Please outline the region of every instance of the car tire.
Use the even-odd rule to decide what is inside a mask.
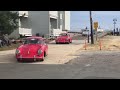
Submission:
[[[71,43],[69,42],[71,41],[67,42],[67,44]]]
[[[47,55],[45,51],[44,53],[44,57],[48,56]]]
[[[58,44],[58,42],[55,43]]]
[[[70,43],[73,43],[71,42],[73,41],[69,40]]]
[[[43,58],[39,61],[44,61],[44,57],[45,59],[44,55]]]
[[[21,62],[20,59],[17,59],[17,62]]]
[[[44,61],[46,55],[45,52],[44,53],[43,57],[41,61]]]

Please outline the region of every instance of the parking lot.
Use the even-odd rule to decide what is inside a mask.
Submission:
[[[44,59],[46,60],[42,62],[32,62],[26,64],[63,64],[69,61],[74,58],[75,58],[77,57],[72,55],[75,53],[76,53],[76,51],[80,49],[83,45],[84,44],[84,40],[73,40],[73,43],[69,44],[55,44],[55,41],[52,41],[52,42],[48,44],[49,49],[48,54],[49,52],[48,56]],[[8,51],[1,51],[0,54],[0,63],[18,63],[15,58],[15,50],[10,50]]]

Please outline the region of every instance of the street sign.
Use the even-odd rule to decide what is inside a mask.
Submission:
[[[96,31],[98,27],[98,22],[94,22],[94,27]]]
[[[98,22],[94,22],[94,28],[96,31],[96,42],[97,40],[97,34]]]

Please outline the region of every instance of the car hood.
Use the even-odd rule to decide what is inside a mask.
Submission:
[[[18,49],[23,53],[27,53],[28,51],[33,52],[35,52],[39,50],[40,48],[41,50],[42,45],[34,44],[27,44],[25,45],[21,45]]]
[[[69,37],[67,36],[61,36],[56,39],[65,39]]]

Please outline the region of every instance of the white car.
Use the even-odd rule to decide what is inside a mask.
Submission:
[[[83,30],[82,35],[83,36],[87,36],[91,34],[89,30]]]

